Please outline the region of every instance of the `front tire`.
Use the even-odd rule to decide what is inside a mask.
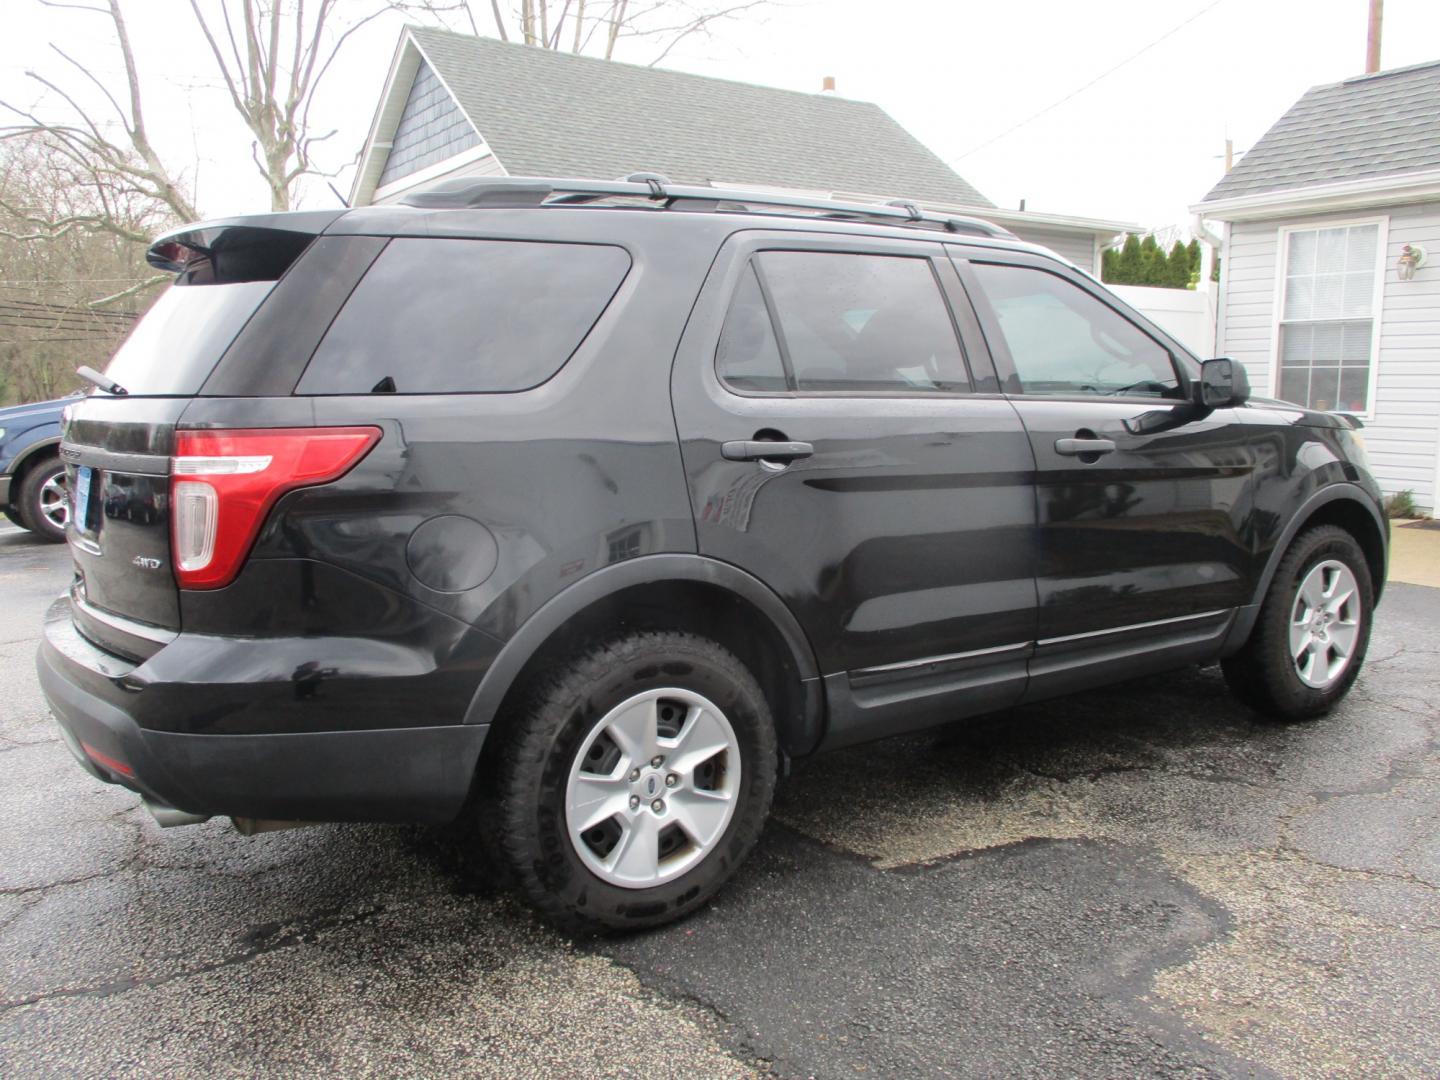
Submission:
[[[1239,652],[1221,663],[1231,692],[1260,713],[1280,720],[1305,720],[1325,714],[1346,694],[1360,672],[1369,643],[1374,593],[1367,561],[1354,536],[1337,526],[1321,526],[1305,531],[1295,539],[1278,566],[1250,638]]]
[[[772,716],[758,683],[741,662],[717,643],[684,632],[636,633],[586,651],[535,686],[500,759],[492,808],[482,816],[481,828],[495,830],[496,846],[511,878],[536,910],[566,931],[584,933],[637,929],[673,921],[704,905],[734,873],[759,838],[775,786],[777,751]]]
[[[32,466],[25,474],[20,484],[15,506],[23,527],[47,542],[63,542],[69,515],[69,505],[65,467],[57,458],[49,458]]]

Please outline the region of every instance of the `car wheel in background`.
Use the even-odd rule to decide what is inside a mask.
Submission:
[[[19,486],[15,504],[22,525],[44,540],[63,543],[70,506],[64,465],[56,458],[49,458],[32,466],[25,474]]]

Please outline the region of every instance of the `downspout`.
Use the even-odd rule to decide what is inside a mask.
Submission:
[[[1192,230],[1201,243],[1201,263],[1196,288],[1206,299],[1209,328],[1209,352],[1213,355],[1223,355],[1221,325],[1223,288],[1218,290],[1212,279],[1216,258],[1224,253],[1226,236],[1218,236],[1211,231],[1202,214],[1193,215],[1191,224]],[[1222,277],[1225,271],[1222,262]]]

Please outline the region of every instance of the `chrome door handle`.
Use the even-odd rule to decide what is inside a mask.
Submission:
[[[1089,455],[1098,455],[1110,453],[1116,450],[1116,445],[1113,440],[1100,438],[1062,438],[1055,441],[1055,449],[1057,453],[1068,456]]]
[[[759,461],[788,462],[812,456],[814,452],[813,444],[806,442],[776,441],[763,440],[724,441],[721,449],[723,458],[734,461]]]

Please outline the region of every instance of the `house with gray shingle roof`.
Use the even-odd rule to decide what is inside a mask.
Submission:
[[[1386,492],[1411,490],[1418,505],[1433,513],[1440,495],[1440,181],[1440,65],[1439,61],[1357,77],[1310,89],[1191,211],[1223,228],[1216,352],[1244,362],[1257,392],[1311,407],[1349,412],[1362,418],[1371,465]]]
[[[658,172],[678,183],[733,187],[881,202],[903,196],[927,208],[987,218],[1099,275],[1099,253],[1119,234],[1136,227],[1127,223],[1041,213],[1000,210],[878,106],[825,93],[803,93],[587,57],[435,29],[413,27],[403,30],[351,191],[351,205],[394,202],[409,192],[449,177],[498,175],[565,177],[612,180],[640,171]]]

